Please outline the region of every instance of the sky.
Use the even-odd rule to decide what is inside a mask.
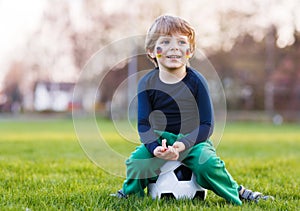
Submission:
[[[8,62],[10,58],[18,56],[18,49],[21,49],[25,42],[33,31],[34,32],[40,24],[43,13],[48,4],[48,0],[0,0],[0,79],[0,92],[2,88],[3,76],[4,76],[8,66]],[[300,31],[300,15],[296,11],[297,15],[290,12],[296,4],[300,10],[300,5],[299,0],[252,0],[261,5],[263,10],[258,17],[257,23],[266,24],[271,21],[281,25],[280,30],[278,31],[280,39],[278,39],[278,46],[284,46],[293,42],[293,37],[291,37],[291,31],[293,31],[295,26]],[[243,8],[250,9],[246,6],[249,5],[246,0],[241,0],[239,5],[236,5],[235,1],[218,1],[208,0],[207,2],[203,0],[201,2],[206,9],[202,12],[208,13],[208,18],[211,12],[215,12],[214,8],[222,6],[223,8],[232,7],[239,10]],[[122,10],[125,1],[117,0],[120,2],[124,2],[116,5],[115,1],[107,0],[102,0],[105,12]],[[83,0],[65,0],[68,1],[75,11],[80,7],[80,2]],[[180,10],[193,14],[197,8],[184,7]],[[297,16],[296,26],[290,24],[290,20],[293,16]],[[78,24],[80,16],[74,21]],[[271,4],[271,2],[279,2],[275,4]],[[165,0],[166,4],[168,4],[168,0]],[[188,6],[193,4],[185,4]],[[208,4],[212,7],[207,7]],[[207,19],[212,21],[214,19]],[[56,3],[60,1],[55,1]],[[298,11],[298,9],[293,10]]]
[[[35,30],[38,25],[43,13],[46,4],[46,0],[27,0],[23,1],[17,0],[0,0],[0,50],[0,91],[2,84],[2,78],[6,72],[7,66],[7,61],[17,52],[19,47],[20,47],[24,44],[24,40]]]

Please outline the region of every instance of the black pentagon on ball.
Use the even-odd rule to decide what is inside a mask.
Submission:
[[[176,199],[176,198],[173,193],[161,193],[161,198],[164,199]]]
[[[204,200],[205,198],[205,191],[199,190],[201,191],[197,191],[195,194],[194,199],[199,199]]]
[[[192,172],[189,168],[184,165],[181,165],[174,170],[174,174],[175,174],[179,182],[180,181],[190,181],[192,177]]]

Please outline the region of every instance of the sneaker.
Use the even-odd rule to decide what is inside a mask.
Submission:
[[[257,203],[260,199],[265,200],[272,200],[273,202],[274,198],[275,197],[267,195],[263,195],[262,193],[258,192],[254,192],[251,190],[245,188],[241,185],[239,188],[239,193],[240,199],[249,201],[253,201]]]
[[[109,195],[111,196],[119,198],[127,198],[127,195],[125,193],[124,194],[122,190],[118,190],[117,193],[111,194]]]

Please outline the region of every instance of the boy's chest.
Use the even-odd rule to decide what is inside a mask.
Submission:
[[[195,98],[192,92],[187,88],[182,88],[184,89],[180,89],[158,90],[153,90],[153,92],[149,94],[151,104],[153,110],[168,111],[172,112],[185,111],[190,110],[188,111],[195,110],[197,107],[197,103]]]

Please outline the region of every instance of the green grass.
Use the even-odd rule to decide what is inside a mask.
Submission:
[[[272,202],[246,203],[240,207],[233,206],[209,191],[206,201],[192,200],[153,200],[149,197],[141,198],[132,197],[126,201],[112,198],[108,196],[122,186],[123,178],[110,175],[94,164],[87,157],[78,143],[71,118],[66,120],[38,121],[0,121],[0,210],[53,210],[297,210],[300,206],[299,180],[300,172],[299,164],[300,158],[300,126],[295,124],[277,126],[259,123],[227,123],[222,140],[217,149],[219,155],[226,163],[227,168],[237,182],[251,189],[274,195],[276,200]],[[114,132],[112,124],[105,120],[98,120],[102,128],[103,135],[111,138],[111,145],[116,151],[121,150],[123,155],[128,155],[135,145],[126,143]],[[120,165],[120,169],[125,167]]]

